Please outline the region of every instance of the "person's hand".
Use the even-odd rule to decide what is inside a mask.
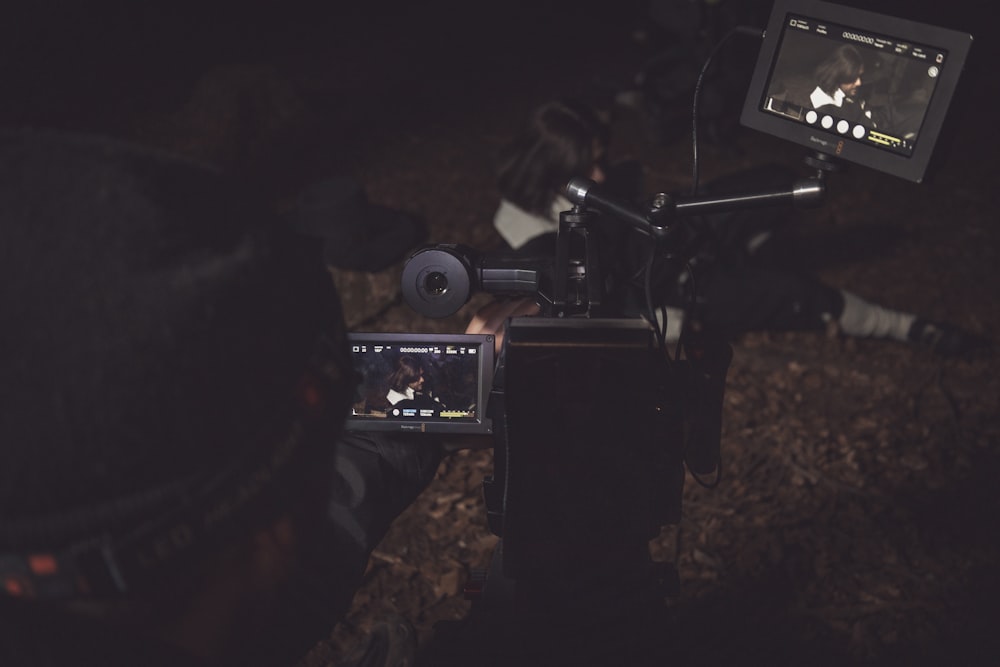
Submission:
[[[494,301],[480,309],[473,317],[466,329],[465,333],[474,334],[493,334],[495,338],[495,353],[498,354],[502,346],[506,320],[512,317],[536,315],[540,310],[538,305],[532,298],[525,297],[516,299]]]

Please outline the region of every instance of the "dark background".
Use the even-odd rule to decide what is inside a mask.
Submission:
[[[176,4],[162,2],[10,6],[0,24],[1,123],[96,132],[217,164],[246,180],[247,194],[279,204],[310,182],[341,172],[358,177],[376,202],[417,213],[429,222],[431,241],[463,242],[488,250],[498,243],[489,221],[498,201],[491,170],[496,152],[533,105],[563,93],[623,91],[644,62],[679,40],[658,41],[647,1],[609,3],[371,3],[332,7],[306,3]],[[683,592],[676,602],[678,658],[693,664],[994,664],[1000,652],[995,627],[1000,541],[997,486],[1000,394],[994,356],[950,362],[904,345],[803,334],[757,333],[739,340],[727,387],[723,441],[728,476],[715,491],[687,483],[681,547],[670,530],[653,543],[654,555],[678,562]],[[827,205],[803,216],[802,235],[816,255],[808,260],[822,278],[878,302],[951,322],[995,339],[1000,326],[1000,238],[996,197],[996,50],[988,2],[855,2],[868,9],[972,32],[976,40],[928,182],[917,185],[861,169],[849,169],[831,180]],[[306,660],[311,665],[326,664],[389,610],[405,613],[427,639],[435,622],[466,613],[460,589],[471,568],[484,566],[495,540],[485,528],[479,483],[490,468],[489,451],[458,453],[444,462],[434,483],[397,522],[378,549],[348,620]],[[636,109],[617,109],[612,156],[642,159],[649,189],[681,189],[690,181],[689,107],[679,106],[655,117]],[[398,265],[378,275],[336,274],[353,324],[384,331],[461,331],[478,301],[447,321],[427,321],[397,304]],[[724,122],[702,153],[705,177],[770,161],[801,166],[800,149]],[[738,43],[725,63],[730,82],[719,108],[729,120],[742,102],[738,83],[753,47]],[[763,26],[770,3],[730,1],[726,5],[741,22]],[[672,17],[687,26],[694,3],[677,2]],[[380,308],[352,317],[351,298]],[[636,41],[637,27],[655,38]]]

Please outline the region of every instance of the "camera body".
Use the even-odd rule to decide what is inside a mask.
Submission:
[[[641,318],[523,317],[508,320],[503,352],[489,403],[495,426],[494,471],[483,483],[489,529],[504,540],[502,573],[507,579],[541,581],[558,571],[563,576],[577,568],[577,576],[629,572],[647,565],[640,558],[662,525],[679,521],[683,478],[684,390],[688,377],[683,369],[668,363],[655,347],[652,329]],[[580,552],[589,555],[584,564],[579,558]]]

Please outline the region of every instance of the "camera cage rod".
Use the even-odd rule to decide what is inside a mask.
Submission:
[[[799,206],[814,205],[822,201],[825,195],[824,171],[819,169],[816,177],[798,180],[787,188],[746,193],[722,195],[706,195],[682,197],[664,193],[654,195],[649,210],[643,213],[635,207],[621,202],[603,192],[594,181],[584,178],[574,178],[565,186],[565,192],[571,203],[581,207],[590,207],[628,224],[638,231],[658,241],[668,240],[671,235],[675,219],[684,216],[695,216],[741,209],[791,204]]]

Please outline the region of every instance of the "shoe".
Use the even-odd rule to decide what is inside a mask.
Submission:
[[[374,626],[364,645],[356,649],[346,656],[343,661],[338,663],[338,667],[415,667],[417,646],[416,632],[412,625],[403,617],[393,614]]]
[[[910,342],[929,348],[935,353],[945,357],[963,357],[992,346],[992,341],[984,337],[964,331],[952,325],[916,319],[910,327],[907,337]]]

